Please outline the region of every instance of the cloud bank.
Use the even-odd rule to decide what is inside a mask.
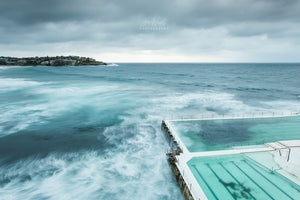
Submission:
[[[296,0],[287,1],[283,0],[214,0],[210,1],[198,0],[154,0],[150,1],[132,0],[119,1],[115,0],[51,0],[47,1],[35,0],[0,0],[0,55],[12,55],[17,56],[74,54],[91,56],[108,62],[300,62],[299,51],[300,53],[300,1]]]

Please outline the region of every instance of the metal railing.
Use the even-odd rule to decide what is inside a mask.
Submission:
[[[167,116],[162,117],[166,120],[171,121],[176,121],[195,120],[215,119],[233,119],[252,118],[261,118],[280,117],[287,117],[300,116],[300,112],[256,112],[256,113],[236,114],[223,114],[209,113],[205,113],[193,115],[175,115],[171,114],[166,117]]]

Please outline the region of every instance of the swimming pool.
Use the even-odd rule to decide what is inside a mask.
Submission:
[[[221,150],[231,149],[237,146],[256,145],[263,145],[264,143],[285,140],[300,140],[300,116],[290,116],[288,117],[280,117],[258,118],[221,119],[207,120],[174,121],[168,121],[176,131],[180,139],[190,152]]]
[[[228,200],[233,199],[277,199],[281,200],[286,199],[299,199],[300,193],[300,186],[294,183],[276,172],[279,168],[279,167],[273,160],[268,152],[262,152],[258,153],[254,153],[203,157],[193,157],[187,164],[206,196],[210,200],[224,199]],[[259,160],[263,162],[256,162]]]

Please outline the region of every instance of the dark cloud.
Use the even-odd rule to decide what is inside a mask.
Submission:
[[[300,2],[296,0],[245,0],[241,1],[231,0],[216,0],[212,1],[198,0],[175,1],[173,0],[157,0],[149,1],[131,0],[124,1],[112,0],[55,0],[46,1],[34,0],[14,0],[6,1],[2,0],[0,10],[1,18],[13,21],[20,24],[30,24],[50,22],[71,21],[82,21],[86,20],[108,22],[118,20],[126,20],[131,18],[144,16],[148,17],[155,16],[161,16],[167,18],[171,22],[178,25],[190,25],[194,26],[198,24],[205,25],[245,21],[271,21],[286,20],[299,21],[300,17],[298,13],[299,11]]]
[[[233,0],[187,0],[183,1],[177,0],[154,0],[150,1],[132,0],[121,1],[117,0],[51,0],[47,1],[37,0],[0,0],[0,47],[6,48],[12,53],[14,48],[19,47],[18,52],[28,50],[28,45],[46,45],[69,46],[70,50],[79,44],[102,49],[102,51],[117,51],[126,48],[133,50],[174,50],[177,54],[188,52],[196,55],[205,51],[217,54],[220,50],[227,51],[247,51],[246,47],[240,47],[238,43],[251,43],[250,40],[263,39],[266,46],[261,48],[269,49],[270,43],[264,40],[271,39],[275,44],[284,43],[288,46],[294,44],[290,49],[299,49],[300,0],[245,0],[241,1]]]

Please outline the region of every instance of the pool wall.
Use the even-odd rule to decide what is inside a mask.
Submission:
[[[174,129],[169,125],[167,121],[163,120],[162,123],[162,129],[166,135],[167,139],[169,142],[171,148],[170,152],[167,153],[169,165],[170,165],[171,169],[174,174],[180,188],[186,200],[207,200],[207,199],[204,193],[197,182],[197,181],[190,170],[187,164],[187,159],[191,159],[187,156],[189,152],[176,133]]]
[[[173,158],[169,158],[168,161],[173,173],[183,194],[186,200],[194,200],[194,198],[192,194],[191,193],[190,189],[187,184],[187,183],[176,163],[177,162],[172,159]]]

